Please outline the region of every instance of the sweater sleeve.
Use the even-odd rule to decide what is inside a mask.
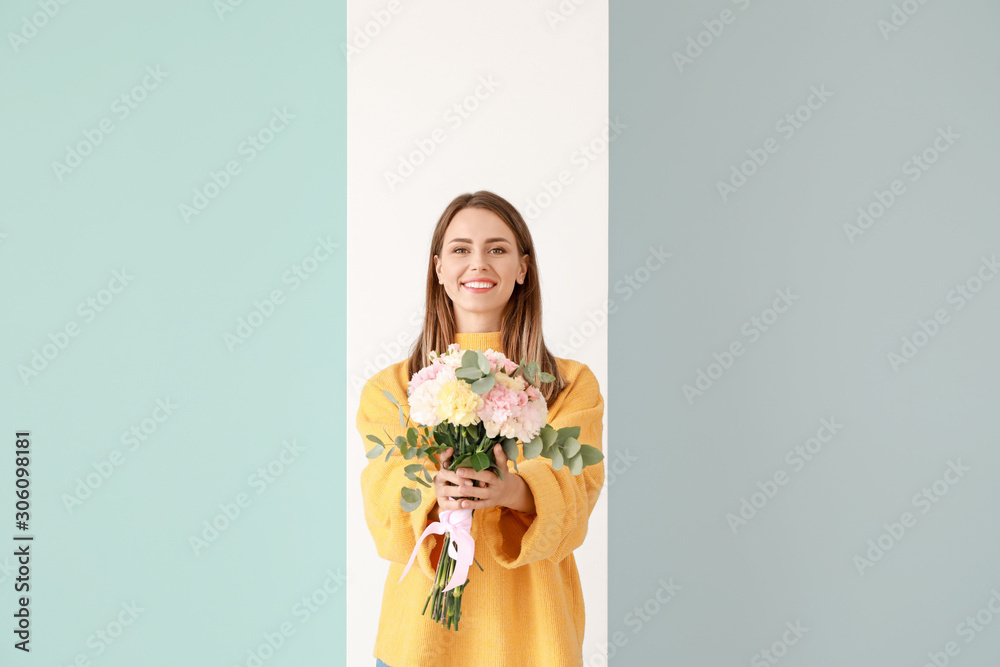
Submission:
[[[407,479],[403,473],[403,466],[419,461],[415,459],[405,460],[397,448],[386,462],[384,454],[369,460],[361,475],[361,482],[365,518],[380,557],[404,565],[408,562],[416,542],[428,524],[428,513],[436,502],[433,490]],[[406,408],[405,387],[387,386],[386,376],[380,373],[368,380],[363,388],[357,419],[357,426],[366,452],[376,444],[367,439],[367,435],[375,435],[386,443],[386,452],[398,435],[405,435],[405,430],[399,423],[398,408],[385,397],[381,390],[386,389]],[[424,539],[414,563],[433,581],[435,573],[429,558],[439,536],[433,534]],[[421,503],[414,511],[406,512],[400,505],[400,489],[404,486],[421,489]],[[424,459],[425,467],[432,475],[438,471],[431,461]]]
[[[503,507],[493,507],[485,518],[483,530],[490,552],[501,566],[510,569],[545,559],[557,564],[582,544],[587,533],[589,517],[597,501],[604,482],[604,461],[584,467],[580,475],[572,475],[565,465],[558,471],[553,469],[550,460],[540,456],[524,462],[519,454],[518,472],[532,492],[536,511],[533,516]],[[547,421],[555,429],[571,426],[580,426],[579,441],[603,450],[602,442],[604,402],[595,375],[585,364],[581,369],[557,414]]]

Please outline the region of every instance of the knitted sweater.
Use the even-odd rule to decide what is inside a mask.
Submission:
[[[429,605],[426,614],[421,613],[432,586],[444,537],[430,534],[422,543],[413,565],[401,583],[397,583],[418,539],[430,522],[427,515],[437,500],[432,490],[408,481],[403,475],[404,460],[397,450],[386,463],[383,455],[369,461],[361,476],[365,518],[380,556],[391,562],[384,587],[374,656],[393,667],[581,667],[585,617],[582,590],[573,552],[586,538],[589,517],[604,483],[604,462],[584,468],[576,477],[565,466],[556,472],[547,458],[540,457],[527,461],[518,454],[518,473],[533,493],[536,514],[529,515],[504,507],[479,508],[473,513],[471,534],[475,542],[475,556],[483,570],[473,563],[462,598],[462,615],[458,630],[447,629],[431,620]],[[548,407],[547,423],[556,428],[580,426],[579,441],[601,449],[604,402],[595,376],[586,364],[556,357],[556,363],[568,384]],[[365,382],[356,423],[366,452],[372,445],[367,434],[393,438],[404,433],[396,407],[381,393],[384,388],[406,407],[407,360],[386,367]],[[463,349],[500,350],[500,332],[457,334],[455,340]],[[410,513],[400,508],[400,489],[404,484],[422,489],[422,503]],[[423,458],[432,477],[438,467]]]

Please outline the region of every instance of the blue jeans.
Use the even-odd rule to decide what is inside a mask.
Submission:
[[[377,667],[389,667],[388,665],[379,659],[377,659],[376,666]]]

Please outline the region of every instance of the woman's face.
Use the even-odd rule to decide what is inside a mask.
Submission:
[[[457,212],[446,229],[441,254],[434,256],[437,276],[453,303],[459,333],[499,332],[502,312],[517,282],[524,279],[527,269],[527,255],[519,255],[514,234],[500,217],[487,209],[468,207]],[[487,289],[476,289],[476,284],[487,284]]]

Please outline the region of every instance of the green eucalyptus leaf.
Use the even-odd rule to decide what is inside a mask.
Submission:
[[[409,460],[414,458],[417,454],[416,448],[412,447],[406,448],[401,448],[401,451],[404,457],[404,459]]]
[[[402,447],[406,445],[407,441],[405,437],[401,435],[395,438],[394,441],[396,445]]]
[[[407,487],[401,488],[401,506],[404,511],[411,512],[419,507],[421,500],[421,494],[420,490]]]
[[[517,441],[513,438],[505,438],[502,442],[502,447],[506,457],[516,464],[518,452]]]
[[[603,452],[597,448],[586,444],[581,444],[579,454],[580,455],[584,466],[595,465],[604,459]]]
[[[569,458],[574,457],[580,450],[581,443],[574,437],[570,437],[563,443],[562,450],[564,457]]]
[[[539,434],[546,448],[557,442],[557,432],[551,425],[545,425],[541,430]]]
[[[490,363],[487,357],[482,352],[476,351],[477,357],[478,367],[484,375],[491,373],[491,368]]]
[[[366,455],[368,459],[373,459],[378,457],[384,450],[384,445],[380,444],[376,444],[372,449],[368,451]]]
[[[414,481],[415,481],[428,488],[431,488],[432,485],[422,479],[423,478],[414,477]]]
[[[542,449],[542,442],[541,438],[537,437],[529,442],[523,444],[522,452],[525,459],[532,459],[537,457],[540,453]]]
[[[406,437],[407,441],[410,446],[417,446],[417,429],[411,426],[407,431]]]
[[[464,351],[460,365],[464,368],[478,368],[478,354],[481,354],[476,350],[470,350],[472,349]]]
[[[383,441],[381,439],[374,435],[366,435],[367,439],[379,445],[384,445]]]
[[[565,427],[558,429],[556,441],[562,444],[568,437],[579,438],[580,430],[580,426],[572,426],[570,427]]]
[[[394,405],[399,406],[401,407],[399,403],[395,397],[388,391],[384,389],[383,388],[383,393]]]
[[[406,425],[406,420],[403,412],[403,408],[400,406],[398,409],[398,415],[399,421],[401,426],[405,427]]]
[[[560,470],[563,466],[564,461],[563,456],[561,452],[558,448],[553,448],[550,456],[552,463],[552,468],[555,470]]]
[[[482,377],[483,373],[477,368],[461,368],[456,370],[456,376],[458,379],[471,380],[476,380]]]
[[[576,455],[568,459],[566,463],[572,475],[579,475],[583,468],[583,464],[582,455],[578,452]]]
[[[395,446],[391,446],[388,450],[384,459],[387,462],[392,454],[394,449],[395,449]]]
[[[476,453],[471,455],[471,465],[477,472],[486,469],[490,464],[489,457],[483,453]]]
[[[404,467],[404,470],[409,473],[414,473],[418,471],[424,470],[424,467],[422,463],[412,463],[414,464],[409,464]]]
[[[428,470],[425,468],[423,473],[424,479],[429,482],[433,483],[433,478],[430,474]]]
[[[471,390],[477,394],[481,395],[485,394],[491,390],[495,384],[495,379],[493,375],[489,375],[487,376],[475,381],[471,386]]]
[[[552,382],[555,380],[555,376],[546,372],[540,372],[539,378],[541,382]]]
[[[537,386],[537,379],[536,377],[539,371],[539,364],[535,361],[528,363],[525,367],[524,373],[526,378],[532,385]]]

